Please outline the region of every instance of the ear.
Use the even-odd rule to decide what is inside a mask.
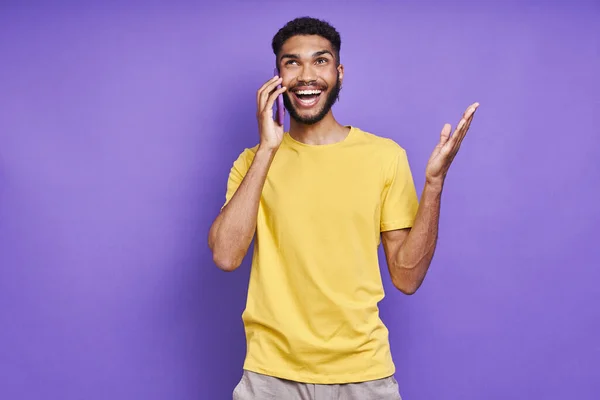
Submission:
[[[339,74],[339,78],[341,83],[343,82],[344,74],[344,68],[343,64],[339,64],[337,67],[338,72]]]

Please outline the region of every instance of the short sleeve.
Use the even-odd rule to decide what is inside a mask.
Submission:
[[[412,227],[415,219],[418,208],[418,198],[408,160],[405,149],[400,148],[388,171],[382,198],[381,217],[380,228],[381,232]]]
[[[239,187],[247,172],[251,163],[253,156],[254,155],[250,149],[245,149],[238,157],[234,162],[231,168],[228,179],[225,197],[225,202],[222,207],[223,208],[228,204]]]

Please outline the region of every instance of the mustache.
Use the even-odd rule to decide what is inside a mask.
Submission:
[[[319,90],[326,91],[328,87],[327,85],[320,84],[316,82],[299,82],[294,85],[287,90],[292,92],[301,88],[304,90]]]

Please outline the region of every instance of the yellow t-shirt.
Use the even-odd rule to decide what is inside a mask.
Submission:
[[[393,141],[350,127],[350,133],[343,141],[328,145],[309,145],[298,142],[286,133],[269,169],[259,206],[256,236],[246,308],[242,316],[246,332],[247,350],[244,369],[298,382],[326,384],[358,382],[391,376],[395,371],[388,340],[388,330],[379,317],[378,304],[384,296],[377,250],[380,243],[380,232],[411,227],[418,207],[418,200],[405,150]],[[225,205],[231,199],[251,164],[258,146],[243,151],[232,167],[229,178]]]

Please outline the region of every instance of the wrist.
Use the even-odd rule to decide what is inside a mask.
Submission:
[[[268,146],[270,145],[259,144],[256,155],[259,156],[264,156],[270,158],[274,156],[278,149],[278,147]]]
[[[429,192],[436,193],[441,193],[443,189],[444,183],[444,178],[426,178],[426,180],[424,190]]]

